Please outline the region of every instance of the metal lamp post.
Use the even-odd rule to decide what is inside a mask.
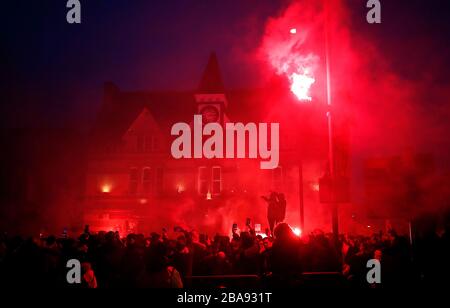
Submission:
[[[331,205],[332,213],[332,228],[334,240],[337,242],[339,234],[338,204],[336,202],[336,175],[335,170],[334,151],[333,134],[331,102],[332,101],[331,94],[330,68],[329,39],[328,15],[329,13],[328,6],[328,2],[326,2],[325,7],[325,40],[326,62],[327,105],[328,108],[327,113],[328,139],[328,151],[329,169],[331,181],[331,193],[332,201]]]

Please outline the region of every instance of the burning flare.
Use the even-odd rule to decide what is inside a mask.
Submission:
[[[275,49],[273,54],[269,55],[271,64],[275,68],[278,75],[285,75],[288,79],[290,83],[290,89],[297,98],[301,101],[311,101],[312,99],[310,92],[311,87],[315,82],[314,73],[318,65],[319,57],[312,53],[305,55],[301,53],[299,46],[301,46],[303,39],[291,39],[286,42],[282,41],[278,44],[286,46],[280,46],[280,48]]]
[[[267,23],[265,35],[262,44],[262,49],[268,62],[275,70],[277,75],[284,76],[288,79],[292,93],[297,97],[299,101],[308,102],[312,100],[311,93],[311,88],[316,81],[315,73],[319,66],[320,57],[311,50],[316,44],[318,30],[321,23],[321,19],[316,17],[322,15],[319,7],[315,6],[311,6],[304,2],[296,3],[292,5],[279,17],[272,19]]]
[[[316,80],[312,77],[311,77],[306,74],[302,74],[302,75],[295,73],[293,73],[289,78],[291,82],[291,90],[296,96],[299,100],[304,100],[311,101],[312,99],[310,95],[309,97],[309,90],[312,85],[315,81]]]
[[[298,237],[300,237],[302,234],[302,232],[300,228],[296,227],[291,227],[293,233]]]

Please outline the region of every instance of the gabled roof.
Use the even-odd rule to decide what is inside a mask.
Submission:
[[[224,94],[228,102],[225,112],[230,122],[239,122],[246,123],[251,122],[280,123],[280,134],[284,135],[283,140],[298,140],[303,143],[309,143],[304,147],[305,152],[316,150],[312,143],[321,143],[325,138],[326,129],[325,112],[325,105],[319,102],[309,105],[299,105],[290,90],[276,83],[270,83],[267,87],[258,89],[248,89],[224,90],[216,56],[213,52],[210,58],[198,90],[194,91],[122,91],[112,83],[106,83],[104,90],[104,100],[91,132],[91,141],[94,146],[106,146],[120,143],[123,135],[145,108],[149,110],[162,134],[170,136],[171,126],[178,122],[191,123],[197,109],[196,94]]]
[[[196,111],[195,91],[185,91],[182,92],[172,91],[128,92],[118,90],[113,97],[110,98],[108,102],[104,102],[99,112],[91,132],[94,138],[109,139],[118,137],[123,135],[145,108],[149,110],[162,131],[169,130],[174,123],[179,122],[183,122],[190,123]],[[256,90],[232,90],[225,93],[230,102],[230,106],[226,112],[231,121],[254,122],[258,122],[262,117],[262,107],[261,94]]]
[[[159,91],[145,92],[124,92],[117,90],[112,97],[109,97],[107,102],[104,102],[99,112],[91,132],[92,137],[97,141],[95,142],[108,140],[117,142],[146,107],[149,110],[159,126],[163,130],[172,125],[173,123],[183,121],[189,121],[195,111],[194,92]]]

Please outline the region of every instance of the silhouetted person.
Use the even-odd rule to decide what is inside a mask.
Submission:
[[[136,234],[128,234],[126,241],[126,246],[121,262],[121,279],[123,286],[128,287],[133,287],[135,282],[136,276],[143,270],[144,266],[144,252],[141,248],[136,241]]]
[[[164,243],[158,242],[150,247],[150,251],[147,257],[146,264],[146,269],[138,279],[138,286],[146,288],[182,288],[183,284],[179,272],[173,267],[168,265],[167,254],[167,248]]]
[[[279,223],[284,221],[286,212],[286,201],[285,197],[283,193],[279,193],[277,196],[277,202],[276,213],[277,211],[276,223]]]
[[[261,197],[268,203],[267,213],[267,217],[271,233],[273,234],[273,231],[275,226],[277,222],[278,214],[277,207],[278,203],[277,194],[278,193],[272,192],[269,197],[264,197],[266,196]]]
[[[279,223],[276,227],[274,231],[275,240],[274,240],[271,251],[271,268],[275,286],[294,286],[299,280],[302,272],[302,268],[300,258],[300,242],[298,237],[293,232],[289,225],[285,223]]]

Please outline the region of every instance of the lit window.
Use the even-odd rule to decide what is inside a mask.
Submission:
[[[106,183],[102,185],[101,188],[102,193],[110,193],[111,191],[111,185]]]

